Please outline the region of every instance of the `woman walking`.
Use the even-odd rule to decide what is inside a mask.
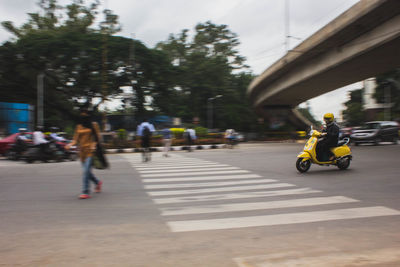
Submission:
[[[79,197],[81,199],[86,199],[91,198],[90,193],[90,182],[93,182],[95,185],[95,192],[100,194],[103,182],[97,179],[94,175],[91,170],[92,169],[93,157],[97,144],[96,140],[100,140],[99,127],[97,123],[92,121],[87,111],[81,111],[79,123],[76,127],[73,139],[71,143],[66,146],[67,150],[72,146],[77,144],[79,148],[80,159],[82,164],[83,170],[83,179],[82,192]]]

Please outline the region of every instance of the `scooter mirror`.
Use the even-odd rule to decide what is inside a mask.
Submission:
[[[310,127],[309,136],[311,136],[313,132],[313,126],[311,125]]]

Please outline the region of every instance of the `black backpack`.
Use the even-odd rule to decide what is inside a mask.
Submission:
[[[185,134],[187,141],[191,142],[192,141],[192,137],[190,133],[191,132],[185,132]]]
[[[149,128],[148,127],[144,127],[143,132],[143,137],[148,138],[151,136],[151,132]]]

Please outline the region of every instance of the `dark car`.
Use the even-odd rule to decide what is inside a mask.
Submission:
[[[20,134],[21,133],[15,133],[5,138],[0,140],[0,155],[5,155],[10,148],[12,144],[13,144],[16,142],[17,138]],[[32,133],[26,133],[28,139],[32,140]]]
[[[357,145],[361,143],[372,143],[376,145],[383,141],[387,141],[392,142],[396,144],[399,138],[399,126],[397,122],[387,121],[374,121],[370,122],[366,122],[364,126],[357,130],[354,130],[351,135],[351,139],[354,144]]]

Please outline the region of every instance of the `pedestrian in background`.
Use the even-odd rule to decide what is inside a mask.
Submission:
[[[141,137],[142,157],[142,161],[145,162],[150,161],[151,159],[150,145],[151,139],[152,134],[155,130],[154,126],[145,119],[137,128],[137,136]]]
[[[197,137],[196,136],[195,130],[191,128],[187,128],[185,132],[187,144],[188,146],[188,152],[192,152],[192,146]]]
[[[94,183],[95,187],[94,191],[97,193],[101,193],[103,182],[96,178],[92,171],[93,158],[96,148],[97,143],[96,140],[100,140],[100,131],[99,126],[96,122],[92,122],[91,118],[87,110],[83,109],[80,115],[79,122],[75,129],[74,136],[72,142],[68,144],[65,148],[68,149],[72,146],[77,145],[79,146],[79,150],[80,158],[82,164],[83,170],[83,179],[82,192],[79,197],[81,199],[86,199],[91,198],[90,191],[90,182]]]
[[[171,144],[172,140],[172,133],[169,127],[169,125],[168,125],[162,130],[163,142],[164,147],[163,150],[163,156],[165,157],[169,157],[168,152],[170,149]]]

